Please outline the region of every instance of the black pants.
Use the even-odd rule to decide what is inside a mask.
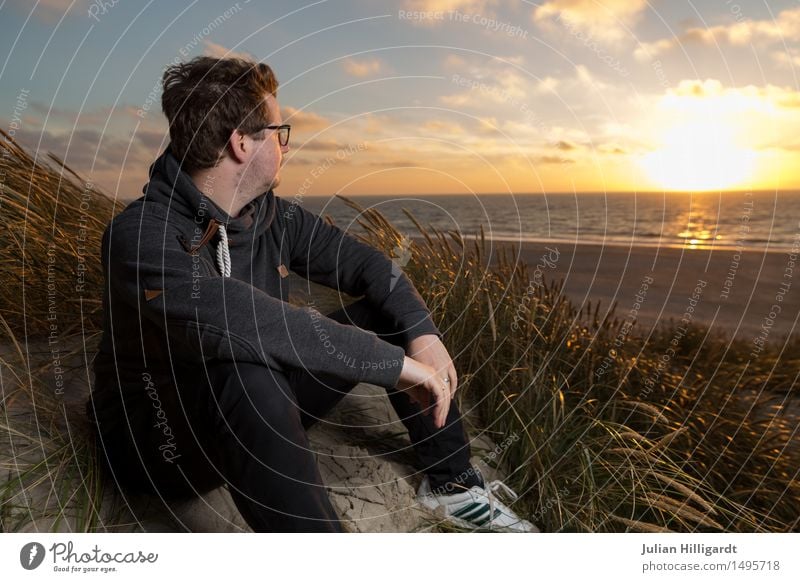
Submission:
[[[166,498],[196,495],[226,483],[239,511],[255,532],[342,532],[340,521],[331,504],[305,431],[322,417],[354,387],[333,376],[314,376],[300,368],[286,374],[258,364],[210,361],[198,369],[176,368],[177,386],[171,382],[152,387],[144,406],[149,417],[138,430],[131,423],[134,442],[106,444],[110,464],[124,487],[156,493]],[[452,482],[468,487],[480,481],[469,464],[470,449],[456,404],[452,401],[445,426],[439,429],[403,391],[386,390],[391,403],[409,433],[420,470],[429,476],[433,488]],[[390,342],[400,345],[399,334],[394,334],[383,319],[363,299],[328,315],[334,320],[376,332]]]

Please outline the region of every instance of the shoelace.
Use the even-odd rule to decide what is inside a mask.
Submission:
[[[501,504],[501,508],[506,507],[504,503],[495,497],[498,489],[504,490],[514,502],[518,499],[518,495],[510,488],[506,484],[499,480],[495,480],[484,484],[484,489],[487,493],[486,496],[489,502],[489,513],[490,519],[486,525],[491,526],[495,515],[495,503]]]
[[[494,493],[499,489],[501,489],[508,494],[512,501],[516,501],[518,499],[518,495],[509,487],[503,482],[499,480],[494,480],[487,485],[486,489]]]
[[[217,264],[223,277],[230,277],[231,271],[231,262],[229,250],[227,233],[224,224],[218,224],[218,232],[220,237],[220,241],[216,250],[216,256]]]

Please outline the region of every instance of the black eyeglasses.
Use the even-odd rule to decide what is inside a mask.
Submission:
[[[287,124],[282,125],[271,125],[263,126],[252,133],[257,133],[265,129],[276,130],[278,138],[279,144],[283,147],[288,145],[290,135],[291,125]]]

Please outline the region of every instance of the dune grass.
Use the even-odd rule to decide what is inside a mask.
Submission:
[[[16,336],[48,336],[55,329],[57,334],[66,337],[77,332],[91,333],[99,330],[102,324],[101,299],[102,272],[99,258],[100,242],[104,229],[114,212],[114,202],[77,174],[51,153],[46,159],[39,159],[21,147],[4,131],[0,129],[0,174],[2,178],[2,191],[0,195],[0,222],[2,241],[0,248],[0,266],[4,274],[0,290],[0,312]]]
[[[645,339],[599,303],[576,307],[562,292],[559,281],[532,281],[528,266],[513,262],[506,247],[490,257],[482,232],[470,240],[415,223],[422,238],[411,244],[377,211],[339,197],[360,213],[361,239],[392,256],[400,249],[410,249],[411,257],[403,267],[429,305],[460,374],[459,404],[473,423],[503,447],[488,463],[500,465],[509,475],[507,482],[521,495],[515,508],[546,531],[701,531],[776,532],[797,531],[800,518],[799,449],[791,443],[797,435],[798,417],[787,404],[797,400],[798,341],[768,349],[758,362],[747,362],[748,347],[693,324],[665,367],[662,357],[676,335],[669,321]],[[80,405],[87,394],[60,394],[54,384],[69,355],[77,355],[83,364],[63,373],[88,387],[88,366],[95,349],[101,316],[99,245],[103,229],[115,210],[114,203],[54,157],[42,164],[4,134],[0,163],[4,178],[0,201],[0,261],[7,276],[0,284],[0,319],[4,350],[0,364],[0,458],[8,479],[0,485],[0,530],[94,531],[110,527],[104,507],[113,496],[103,478]]]
[[[500,461],[510,473],[509,484],[522,495],[518,506],[546,531],[703,531],[774,532],[797,531],[800,518],[800,447],[791,445],[798,432],[798,413],[788,405],[797,401],[798,338],[773,348],[756,363],[748,363],[749,346],[693,323],[675,347],[676,331],[671,321],[661,325],[647,338],[615,316],[615,306],[586,305],[579,308],[563,295],[560,282],[538,281],[524,264],[512,262],[510,248],[499,248],[495,257],[488,257],[483,233],[468,241],[454,231],[444,233],[422,226],[407,212],[422,236],[404,268],[431,308],[460,375],[459,405],[477,415],[480,425],[499,442],[509,435],[520,435],[503,450]],[[342,198],[361,215],[362,239],[389,254],[402,246],[403,236],[379,213]],[[669,346],[677,350],[665,367],[662,363]]]
[[[52,154],[45,160],[35,158],[0,129],[0,267],[4,273],[0,286],[0,491],[0,531],[95,531],[101,522],[101,501],[107,493],[83,407],[82,395],[65,393],[65,388],[81,378],[81,367],[70,369],[67,362],[77,356],[91,360],[102,320],[100,286],[103,280],[99,259],[101,233],[113,212],[113,201],[95,190]],[[83,365],[84,379],[88,378],[87,365]]]
[[[111,515],[110,504],[103,509],[103,496],[108,494],[95,450],[94,438],[78,400],[71,402],[59,396],[47,381],[49,364],[35,366],[36,358],[27,353],[4,319],[0,318],[3,337],[10,340],[0,360],[0,478],[0,531],[97,531],[102,514]]]

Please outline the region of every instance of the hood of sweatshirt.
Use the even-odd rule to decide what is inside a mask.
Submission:
[[[149,174],[149,181],[143,189],[145,203],[164,204],[168,211],[177,213],[192,221],[204,231],[208,230],[209,224],[212,220],[225,225],[230,244],[247,243],[260,236],[268,229],[275,217],[276,203],[272,189],[260,195],[244,206],[237,217],[232,217],[221,208],[206,194],[199,189],[189,175],[181,167],[169,145],[150,167]],[[212,183],[207,190],[213,190]]]

